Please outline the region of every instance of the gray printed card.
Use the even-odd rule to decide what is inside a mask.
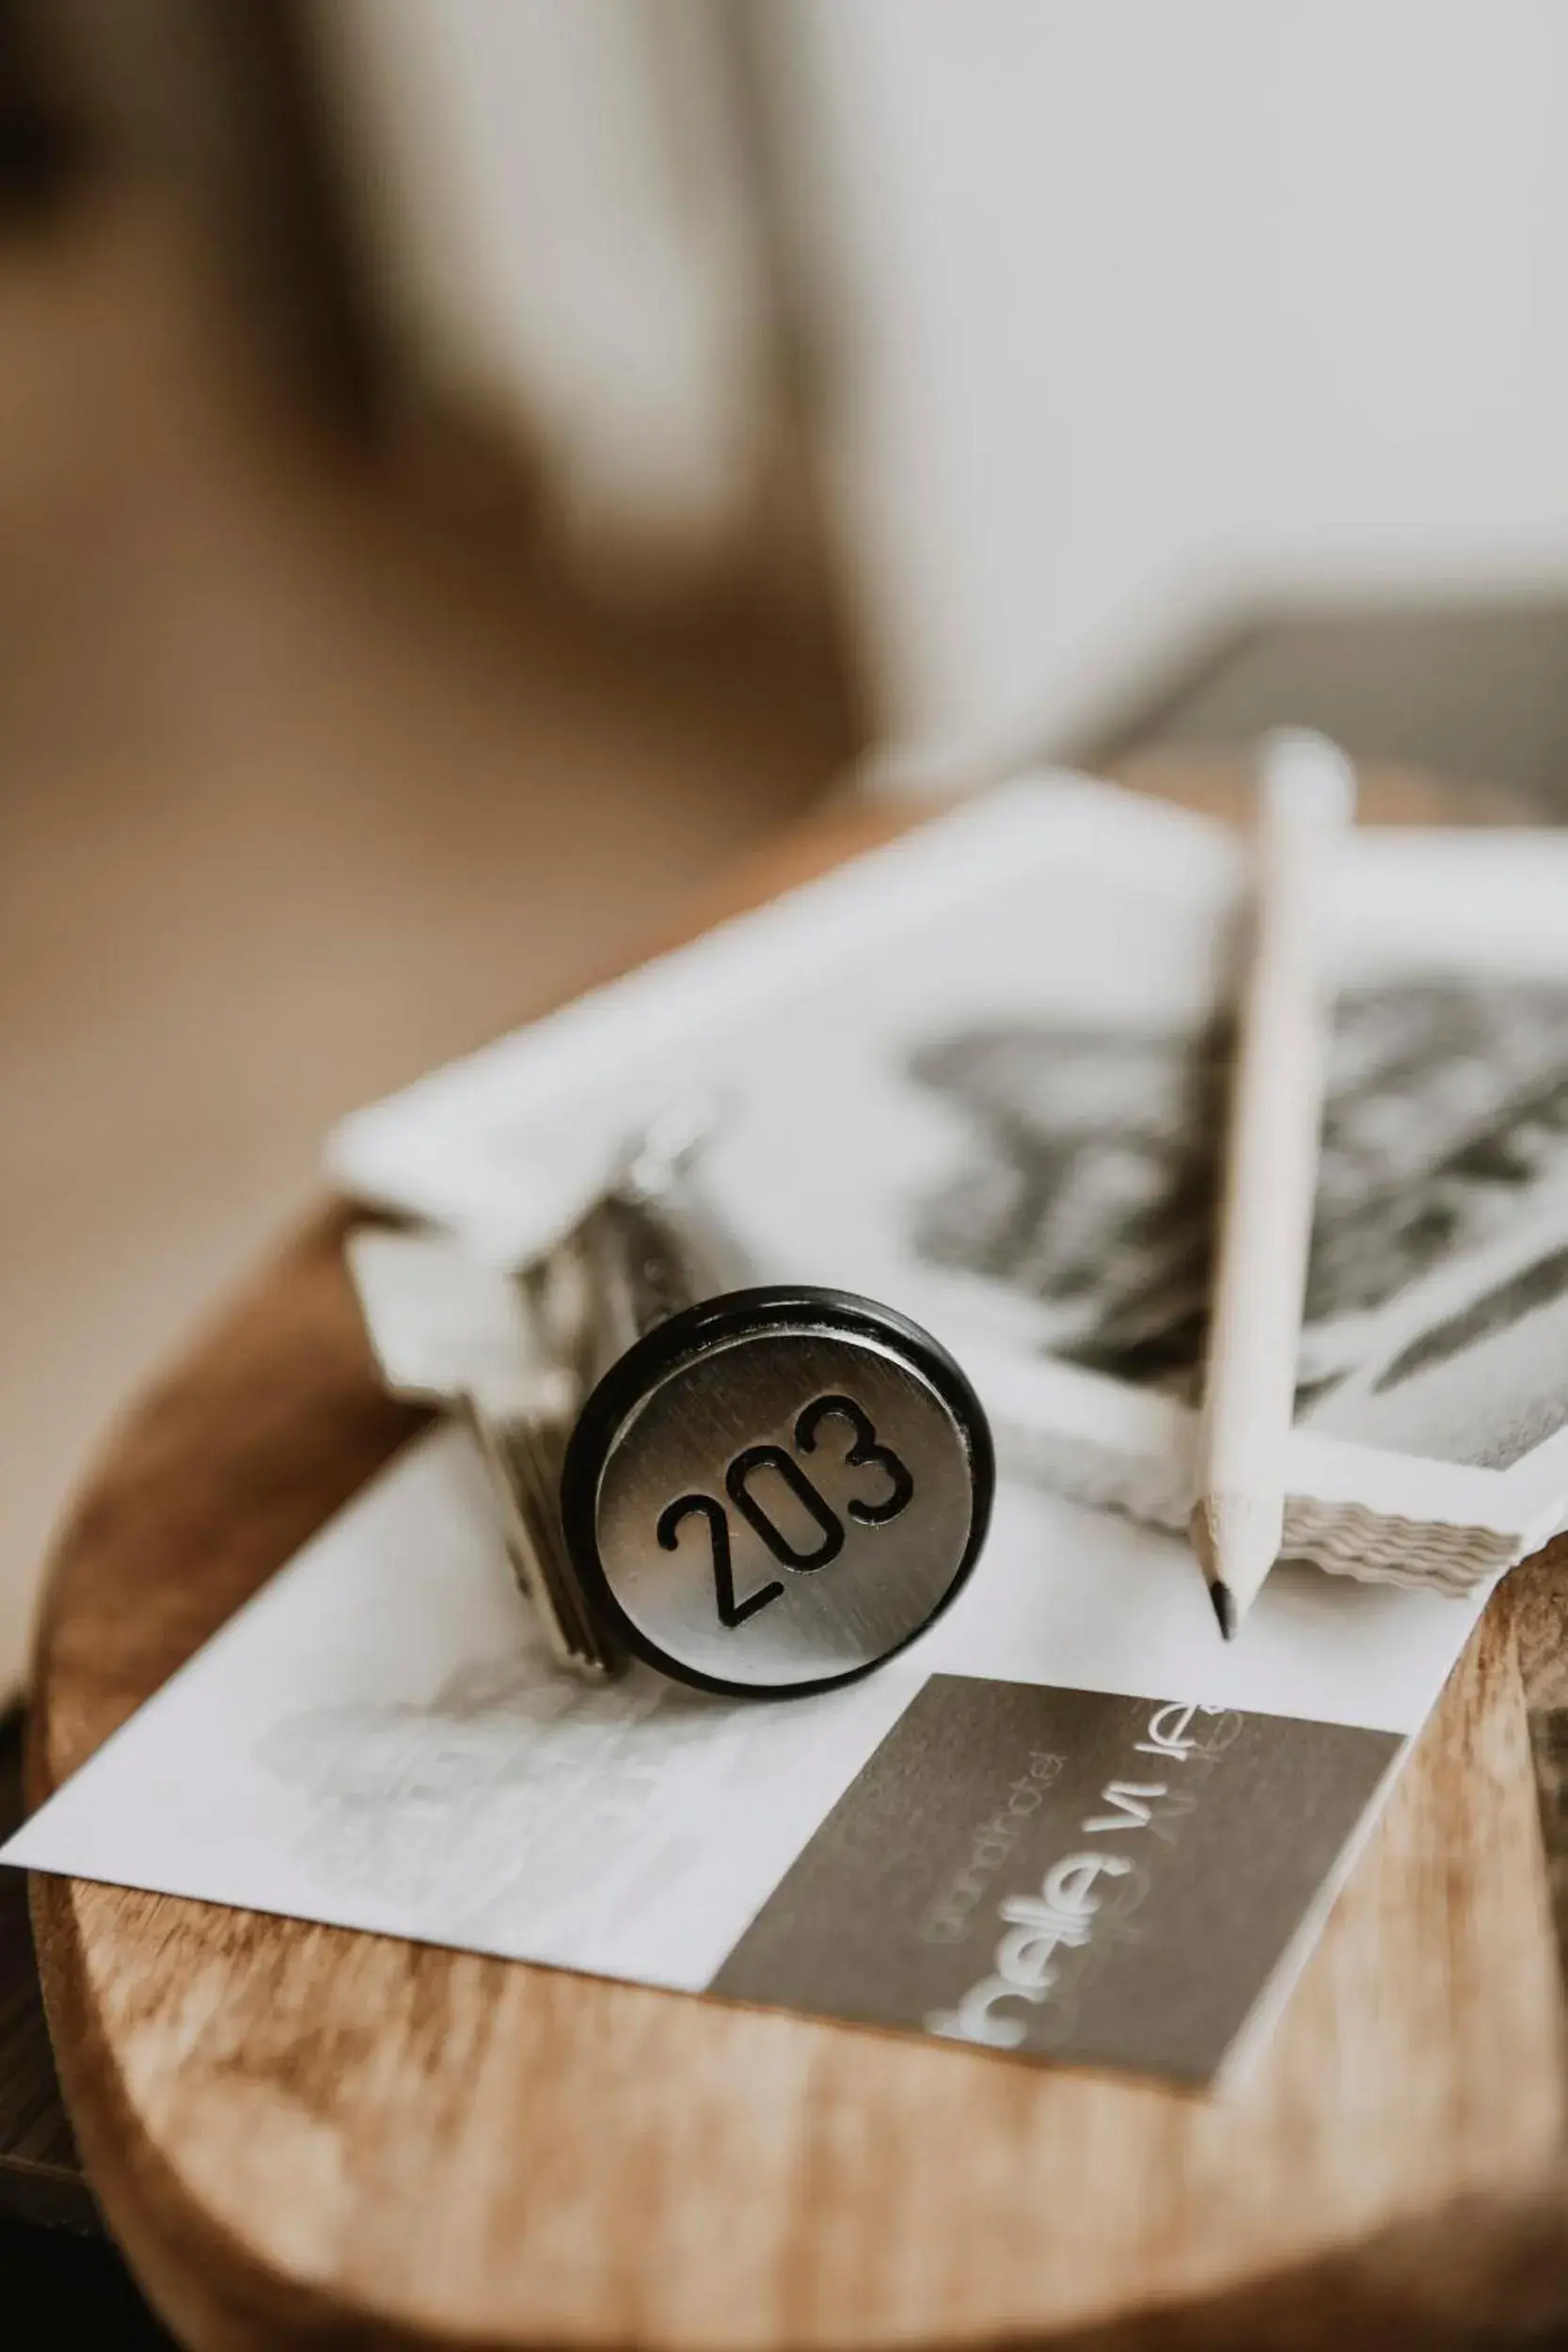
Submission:
[[[804,1849],[713,1979],[715,1993],[879,2026],[902,2026],[1023,2056],[1102,2063],[1201,2082],[1212,2077],[1241,2036],[1290,1949],[1312,1924],[1402,1744],[1390,1733],[1165,1701],[933,1675]]]

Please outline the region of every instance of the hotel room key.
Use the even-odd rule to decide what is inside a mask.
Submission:
[[[348,1241],[348,1262],[383,1380],[390,1391],[460,1413],[475,1433],[513,1568],[562,1666],[601,1680],[633,1657],[709,1692],[775,1699],[854,1681],[915,1638],[958,1591],[978,1556],[992,1502],[992,1445],[974,1389],[927,1331],[865,1298],[800,1284],[756,1284],[692,1179],[705,1128],[683,1108],[657,1121],[578,1223],[522,1271],[485,1265],[450,1237],[363,1228]]]
[[[919,1634],[961,1588],[980,1549],[990,1508],[994,1469],[985,1416],[966,1377],[943,1348],[906,1317],[853,1295],[799,1284],[756,1285],[693,1181],[693,1147],[660,1144],[658,1127],[555,1254],[546,1281],[575,1298],[579,1362],[592,1386],[566,1449],[561,1501],[566,1548],[594,1615],[629,1650],[677,1679],[732,1695],[782,1696],[826,1689],[867,1673]]]
[[[706,1131],[683,1108],[658,1120],[575,1226],[529,1266],[513,1272],[482,1263],[451,1238],[366,1229],[351,1237],[347,1255],[383,1378],[396,1392],[455,1409],[474,1427],[515,1572],[562,1665],[600,1678],[635,1656],[686,1683],[737,1695],[780,1696],[821,1690],[863,1676],[922,1632],[968,1579],[984,1537],[994,1486],[991,1444],[981,1405],[953,1358],[914,1323],[863,1297],[800,1284],[759,1285],[702,1195],[692,1167]]]

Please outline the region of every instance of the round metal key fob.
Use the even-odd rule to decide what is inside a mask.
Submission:
[[[627,1184],[599,1202],[578,1233],[579,1277],[609,1359],[580,1413],[567,1448],[562,1485],[562,1525],[570,1560],[590,1604],[631,1652],[686,1683],[733,1695],[779,1696],[821,1691],[863,1676],[916,1637],[953,1598],[974,1567],[987,1527],[993,1487],[992,1449],[983,1411],[968,1379],[946,1351],[913,1322],[863,1297],[802,1285],[711,1287],[724,1266],[713,1234],[665,1184]]]

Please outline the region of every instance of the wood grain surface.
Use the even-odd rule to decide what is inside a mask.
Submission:
[[[8,2217],[96,2233],[100,2224],[59,2095],[40,1990],[29,1919],[27,1882],[21,1873],[0,1870],[0,2230]],[[8,1836],[23,1819],[21,1716],[15,1712],[0,1722],[0,1836]]]
[[[284,2345],[832,2347],[1023,2342],[1101,2347],[1538,2344],[1568,2325],[1568,2213],[1561,1979],[1541,1824],[1568,1754],[1567,1565],[1549,1553],[1511,1579],[1486,1613],[1251,2083],[1220,2105],[1160,2089],[212,1906],[72,1882],[35,1881],[34,1917],[52,2029],[73,2123],[103,2209],[154,2302],[189,2344],[230,2352]],[[35,1803],[55,1787],[418,1426],[375,1391],[339,1254],[345,1212],[325,1209],[120,1425],[58,1549],[38,1645],[30,1775]],[[885,812],[842,807],[747,871],[705,918],[754,900],[891,827]]]

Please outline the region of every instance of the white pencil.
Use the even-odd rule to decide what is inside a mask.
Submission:
[[[1256,829],[1251,937],[1232,1073],[1223,1195],[1191,1535],[1223,1634],[1231,1639],[1281,1549],[1284,1527],[1287,1440],[1291,1427],[1320,1142],[1329,1000],[1323,971],[1323,910],[1334,852],[1354,815],[1354,771],[1338,747],[1310,732],[1288,731],[1270,737],[1263,749]]]

